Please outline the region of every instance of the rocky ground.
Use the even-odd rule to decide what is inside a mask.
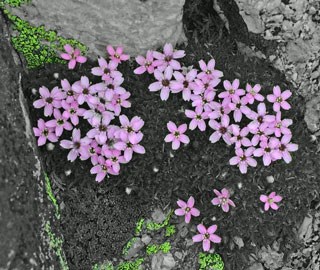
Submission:
[[[226,165],[232,150],[222,144],[210,145],[208,139],[210,132],[193,132],[189,134],[192,142],[189,146],[174,152],[162,142],[166,131],[164,127],[169,120],[186,122],[180,109],[188,105],[176,96],[162,103],[158,96],[150,93],[146,90],[150,80],[147,76],[138,78],[132,74],[133,65],[124,65],[122,71],[126,79],[125,85],[132,94],[131,100],[133,105],[128,114],[141,116],[145,121],[143,144],[147,151],[146,155],[135,157],[130,164],[124,166],[120,176],[112,177],[99,186],[89,173],[89,165],[84,162],[66,163],[66,152],[57,145],[50,151],[44,147],[39,149],[41,163],[48,174],[61,211],[61,220],[55,220],[54,230],[61,233],[64,239],[63,249],[70,269],[90,269],[94,265],[112,261],[115,265],[126,259],[144,258],[143,269],[198,269],[198,255],[201,250],[200,246],[192,244],[191,238],[195,231],[195,222],[187,226],[174,216],[169,221],[177,230],[172,236],[166,236],[163,228],[155,231],[147,229],[135,234],[137,220],[141,218],[160,224],[164,222],[170,210],[175,208],[175,200],[193,195],[202,211],[204,223],[217,222],[224,242],[214,250],[221,255],[228,270],[272,270],[319,269],[319,184],[316,180],[319,175],[316,133],[314,112],[309,110],[317,106],[310,94],[318,95],[313,83],[309,91],[300,85],[310,79],[295,70],[300,62],[308,66],[312,59],[307,57],[294,61],[287,47],[281,54],[281,49],[293,40],[299,44],[308,44],[302,34],[304,30],[289,38],[286,29],[273,28],[270,17],[282,14],[282,20],[288,17],[294,27],[293,16],[288,10],[308,10],[308,16],[301,15],[310,25],[313,17],[309,12],[312,2],[297,8],[292,2],[273,5],[256,1],[229,1],[187,1],[184,10],[184,26],[188,44],[185,48],[188,55],[183,61],[188,67],[201,59],[214,58],[227,79],[238,77],[241,81],[259,83],[268,89],[277,84],[294,90],[293,109],[287,116],[294,119],[294,139],[300,147],[291,164],[276,164],[267,168],[260,165],[245,176],[239,175],[238,169]],[[15,139],[25,143],[24,115],[21,108],[24,98],[19,89],[19,60],[16,64],[10,54],[2,54],[2,63],[8,72],[3,72],[6,93],[1,125],[8,136],[2,136],[6,160],[15,166],[4,166],[4,186],[1,205],[14,201],[10,211],[1,211],[1,219],[9,228],[0,235],[12,246],[0,259],[2,269],[40,269],[40,265],[44,265],[44,269],[49,269],[50,260],[40,255],[48,251],[44,239],[36,233],[44,222],[38,215],[42,206],[43,191],[34,155],[39,151],[22,142],[17,151],[9,140],[14,133]],[[72,81],[89,72],[94,62],[89,62],[71,73],[64,65],[50,65],[38,70],[22,71],[22,89],[28,103],[26,111],[30,110],[31,125],[35,125],[36,119],[41,115],[30,106],[36,98],[33,90],[42,85],[53,87],[59,83],[59,79],[66,78]],[[228,216],[208,204],[213,188],[220,189],[225,186],[232,190],[237,206]],[[259,192],[276,189],[285,197],[285,203],[277,213],[261,215],[257,198]],[[172,248],[168,251],[147,254],[146,247],[151,244],[159,245],[168,241]],[[126,255],[122,253],[123,248],[136,234],[136,239]],[[5,47],[3,51],[10,51],[7,38],[0,45]],[[279,60],[292,59],[283,67],[278,65]],[[18,118],[16,127],[7,120]],[[271,40],[269,32],[282,40]],[[297,72],[297,78],[291,74],[292,70]],[[26,226],[24,220],[30,220],[30,225]],[[27,124],[27,135],[31,131]]]

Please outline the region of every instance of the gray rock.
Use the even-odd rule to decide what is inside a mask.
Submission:
[[[170,270],[174,268],[176,264],[176,263],[171,253],[164,254],[160,252],[160,253],[155,254],[152,258],[151,265],[151,269],[154,270]]]
[[[174,254],[174,255],[178,260],[182,260],[183,256],[183,253],[178,251],[177,250]]]
[[[305,114],[304,119],[307,124],[308,128],[311,132],[317,132],[320,128],[320,95],[317,95],[307,102],[306,106],[306,110]]]
[[[260,263],[256,263],[252,265],[247,269],[250,270],[264,270],[264,268],[262,264]]]
[[[234,242],[238,247],[240,250],[243,246],[244,248],[244,243],[242,238],[237,236],[236,235],[233,239]]]
[[[128,251],[127,256],[126,254],[125,259],[129,259],[133,257],[145,246],[141,239],[140,238],[136,238],[135,242],[133,244],[129,250]]]
[[[133,55],[146,52],[149,49],[155,49],[167,42],[175,44],[179,41],[185,41],[182,23],[182,10],[185,0],[164,0],[160,1],[154,0],[143,1],[137,0],[97,0],[93,1],[81,0],[71,0],[67,1],[55,0],[48,1],[34,0],[31,3],[12,10],[14,14],[26,19],[34,25],[45,25],[47,29],[55,30],[64,37],[77,39],[89,47],[91,56],[92,54],[105,55],[105,44],[122,45],[125,47],[125,51]]]
[[[143,236],[142,234],[141,241],[146,245],[148,245],[151,241],[151,237],[149,235],[145,234]]]
[[[154,222],[158,223],[162,223],[165,219],[166,217],[162,210],[157,208],[158,209],[155,209],[153,213],[152,212],[151,216]]]

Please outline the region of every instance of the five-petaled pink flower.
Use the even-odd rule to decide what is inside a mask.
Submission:
[[[248,104],[253,104],[255,100],[260,101],[260,102],[264,101],[264,97],[259,93],[261,89],[261,85],[259,84],[254,85],[253,87],[249,84],[247,84],[246,87],[246,91],[247,93],[244,98]]]
[[[280,111],[281,107],[282,108],[285,110],[289,110],[291,107],[291,105],[286,101],[292,94],[293,93],[289,90],[285,90],[285,91],[281,93],[281,90],[279,86],[275,86],[273,89],[273,94],[266,95],[269,102],[273,103],[273,110],[276,112]]]
[[[294,152],[298,150],[298,145],[294,143],[291,142],[292,135],[283,135],[280,141],[279,139],[278,139],[274,137],[270,139],[270,143],[274,148],[273,157],[276,159],[280,159],[282,158],[286,163],[290,163],[292,160],[292,158],[290,152]]]
[[[208,119],[208,113],[203,111],[203,107],[197,107],[196,106],[195,111],[189,110],[185,110],[185,114],[187,117],[192,119],[189,125],[189,129],[192,130],[193,130],[198,127],[200,131],[205,131],[206,127],[206,124],[204,120]]]
[[[215,193],[217,197],[216,197],[210,202],[214,205],[218,205],[221,206],[221,207],[224,212],[228,212],[229,210],[229,205],[233,206],[231,207],[235,207],[235,206],[234,202],[230,199],[230,195],[228,190],[225,188],[224,187],[221,191],[221,192],[216,189],[214,189],[214,193]]]
[[[190,222],[192,216],[198,217],[200,215],[200,211],[196,208],[194,208],[195,201],[193,196],[191,196],[188,200],[187,202],[186,202],[182,200],[178,200],[177,203],[180,208],[179,208],[175,210],[175,214],[178,216],[185,216],[185,222],[188,223]]]
[[[36,137],[38,137],[37,143],[39,147],[45,144],[47,139],[52,142],[57,142],[58,140],[58,139],[54,132],[54,129],[47,126],[43,119],[39,119],[38,122],[38,127],[34,127],[33,130]]]
[[[194,89],[198,87],[198,86],[194,81],[197,75],[197,71],[196,69],[192,69],[185,75],[178,71],[175,71],[173,74],[176,80],[172,82],[172,86],[171,88],[173,93],[177,93],[181,91],[182,91],[182,96],[185,101],[189,101],[191,97],[191,91]]]
[[[220,71],[215,69],[215,61],[216,60],[212,59],[207,64],[202,60],[199,61],[199,65],[202,72],[198,74],[198,78],[200,79],[207,78],[211,80],[215,80],[217,83],[221,81],[220,80],[219,78],[223,76],[223,72]]]
[[[169,66],[174,70],[178,70],[182,69],[180,63],[176,60],[175,59],[183,58],[185,55],[185,51],[181,50],[174,50],[172,44],[168,43],[164,45],[163,53],[162,53],[155,51],[153,53],[153,57],[157,59],[159,64],[157,68],[161,71],[163,71]]]
[[[245,95],[245,91],[243,89],[239,89],[239,87],[240,83],[238,79],[236,79],[231,83],[230,81],[226,80],[223,83],[224,87],[226,91],[223,92],[218,95],[220,99],[221,98],[228,100],[226,101],[237,103],[240,101],[240,96],[241,96]]]
[[[145,73],[146,71],[150,74],[152,74],[157,67],[158,66],[162,64],[161,61],[157,60],[154,59],[153,55],[153,51],[148,50],[146,56],[147,57],[139,56],[136,57],[136,61],[140,66],[134,70],[134,73],[139,75]]]
[[[172,142],[172,148],[173,150],[177,150],[180,146],[180,142],[185,143],[183,144],[188,144],[190,141],[188,136],[182,133],[185,133],[187,129],[187,124],[182,124],[178,127],[177,128],[176,124],[171,121],[170,120],[167,124],[167,127],[170,132],[165,138],[165,142]]]
[[[117,49],[115,49],[110,45],[108,45],[107,48],[106,47],[108,53],[111,60],[117,63],[121,63],[122,61],[126,61],[131,57],[128,55],[123,53],[123,47],[121,46],[115,48]]]
[[[73,129],[73,127],[71,123],[66,120],[66,119],[61,113],[59,109],[55,109],[53,114],[55,119],[47,121],[46,124],[46,126],[55,130],[55,134],[58,138],[59,137],[62,135],[64,129],[69,131]]]
[[[247,173],[247,170],[248,166],[256,167],[257,166],[257,162],[252,156],[255,149],[254,147],[250,147],[244,151],[242,148],[238,148],[235,150],[236,156],[232,157],[229,162],[231,166],[232,165],[237,165],[239,168],[241,173],[243,174]]]
[[[149,85],[149,89],[152,93],[153,92],[161,90],[160,96],[163,101],[167,100],[169,97],[169,93],[170,95],[172,81],[171,80],[173,73],[173,69],[169,66],[168,65],[163,74],[161,71],[157,70],[154,71],[154,75],[155,77],[158,81],[153,83]]]
[[[220,243],[222,239],[217,235],[213,233],[215,233],[217,229],[217,225],[214,225],[210,226],[207,230],[206,227],[204,225],[200,224],[197,227],[198,230],[200,234],[193,236],[192,240],[194,241],[192,242],[203,242],[203,250],[205,251],[209,251],[211,246],[211,242],[216,243]]]
[[[209,126],[216,131],[214,132],[213,132],[209,139],[212,142],[210,143],[215,143],[220,140],[221,136],[222,137],[226,144],[230,145],[232,144],[231,139],[232,128],[231,127],[229,124],[230,123],[230,119],[228,115],[225,115],[221,117],[221,121],[220,123],[215,120],[211,119],[209,122]]]
[[[81,55],[81,51],[78,48],[74,49],[71,45],[67,44],[64,47],[66,53],[61,53],[60,56],[63,59],[69,61],[68,66],[69,69],[74,69],[76,65],[77,61],[79,63],[84,63],[88,60],[87,59],[86,57]]]
[[[260,197],[260,201],[264,203],[265,203],[264,208],[265,211],[268,211],[270,207],[274,210],[278,210],[279,206],[275,203],[282,201],[282,197],[280,195],[276,195],[276,192],[271,192],[268,196],[266,195],[261,195]]]

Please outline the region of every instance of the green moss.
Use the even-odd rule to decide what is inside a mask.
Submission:
[[[146,226],[148,230],[153,231],[158,230],[168,225],[171,217],[173,213],[173,210],[171,210],[168,214],[166,218],[162,223],[148,222]]]
[[[60,266],[62,270],[67,270],[69,269],[64,253],[62,248],[63,242],[63,240],[55,235],[52,231],[51,226],[49,220],[45,225],[45,231],[47,234],[49,238],[49,244],[50,248],[54,251],[59,260]]]
[[[222,259],[220,255],[218,254],[200,253],[199,256],[199,270],[223,270],[224,268],[224,264]]]
[[[6,4],[12,7],[18,7],[23,4],[31,2],[31,0],[4,0],[4,2],[3,0],[4,4]]]
[[[106,262],[108,263],[104,263],[101,265],[95,264],[92,269],[93,270],[114,270],[113,264],[110,262]]]
[[[136,240],[136,237],[132,237],[134,238],[130,239],[124,247],[122,253],[123,255],[127,255],[129,250],[132,246]]]
[[[153,254],[155,254],[159,252],[160,251],[164,252],[162,253],[167,253],[171,250],[171,246],[170,242],[167,241],[160,245],[152,244],[148,245],[146,249],[146,254],[149,256]]]
[[[164,253],[168,253],[171,249],[171,245],[170,242],[164,242],[164,243],[160,245],[159,249]]]
[[[138,270],[142,268],[140,268],[141,264],[145,261],[144,260],[143,258],[139,258],[134,261],[132,262],[124,262],[120,264],[115,268],[118,270]]]
[[[144,222],[145,221],[144,218],[142,218],[137,222],[135,230],[135,234],[138,235],[140,234],[143,228]]]
[[[171,235],[175,234],[176,230],[175,225],[168,225],[166,228],[165,236],[168,237],[173,236]]]
[[[11,23],[13,27],[13,29],[17,31],[17,35],[12,37],[11,41],[14,47],[19,53],[23,55],[26,60],[28,68],[36,68],[42,66],[47,63],[66,63],[66,61],[61,59],[58,54],[59,51],[64,51],[63,46],[66,44],[70,44],[71,46],[79,48],[84,55],[87,51],[87,47],[78,41],[71,39],[66,39],[60,36],[54,30],[46,30],[43,25],[36,27],[31,25],[26,21],[14,15],[8,10],[5,7],[6,2],[0,2],[0,7]],[[5,1],[19,2],[21,3],[25,1],[21,0],[6,0]]]
[[[49,199],[52,203],[55,209],[55,215],[57,219],[60,219],[60,213],[59,206],[55,197],[52,190],[51,186],[51,182],[47,174],[45,173],[44,172],[45,180],[45,186],[47,195]]]

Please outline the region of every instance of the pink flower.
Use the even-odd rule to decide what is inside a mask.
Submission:
[[[128,162],[132,159],[132,156],[134,152],[140,154],[145,154],[145,148],[141,145],[139,144],[141,141],[143,137],[142,131],[137,133],[133,133],[129,138],[128,136],[126,141],[121,141],[117,142],[114,144],[114,148],[118,150],[124,151],[124,157],[127,163]]]
[[[229,210],[229,205],[232,205],[230,206],[235,207],[235,205],[233,201],[229,198],[230,196],[229,191],[225,188],[223,188],[220,193],[218,190],[214,189],[214,193],[215,193],[217,197],[216,197],[210,202],[214,205],[218,205],[221,206],[223,211],[226,212],[230,211]]]
[[[259,93],[261,89],[261,85],[259,84],[254,85],[253,87],[249,84],[247,84],[246,87],[246,91],[247,93],[245,97],[244,98],[247,103],[252,104],[253,104],[255,100],[260,101],[260,102],[264,101],[264,97],[260,94]]]
[[[74,83],[72,87],[73,89],[77,94],[77,101],[79,105],[81,105],[85,102],[89,104],[96,104],[99,102],[98,101],[97,97],[93,96],[95,90],[94,86],[91,86],[89,81],[88,77],[84,76],[82,76],[80,81],[78,81],[75,83]]]
[[[114,61],[110,61],[109,64],[104,58],[100,57],[98,60],[99,67],[96,67],[92,68],[91,73],[96,76],[101,76],[102,78],[102,80],[107,81],[111,79],[112,78],[120,77],[122,76],[121,72],[120,72],[116,70],[118,65],[118,63]]]
[[[228,115],[231,111],[229,104],[222,103],[222,104],[218,102],[212,102],[210,105],[213,111],[208,114],[209,118],[215,120],[213,119],[221,118],[223,116],[228,116]]]
[[[108,103],[106,104],[106,108],[111,111],[113,111],[116,116],[120,115],[122,106],[124,108],[130,108],[131,106],[131,102],[127,100],[131,95],[130,92],[124,90],[124,88],[121,89],[119,88],[115,90],[114,93],[112,100]]]
[[[175,71],[173,74],[174,78],[175,76],[176,81],[172,81],[171,85],[172,92],[175,93],[182,91],[182,96],[185,101],[189,101],[191,97],[191,91],[197,87],[197,85],[194,81],[197,75],[197,70],[193,69],[192,69],[185,75],[184,76],[181,72]]]
[[[199,95],[203,93],[207,90],[216,91],[215,87],[219,84],[220,80],[218,79],[213,79],[209,77],[205,76],[200,79],[195,79],[195,83],[196,85],[193,90],[194,92],[194,94]]]
[[[226,80],[223,83],[224,87],[226,91],[223,92],[218,95],[219,98],[221,98],[232,101],[232,102],[237,103],[240,101],[240,96],[242,96],[246,93],[245,92],[243,89],[239,89],[239,85],[240,83],[238,79],[235,79],[231,85],[230,81]]]
[[[211,105],[213,102],[214,98],[216,94],[215,91],[211,90],[207,90],[201,95],[191,95],[192,105],[194,107],[201,107],[207,112],[212,112]]]
[[[79,104],[75,101],[70,104],[63,100],[62,102],[62,106],[65,111],[62,114],[65,119],[69,119],[69,117],[71,121],[74,126],[78,125],[79,121],[79,116],[83,116],[85,109],[81,108],[79,108]]]
[[[66,149],[71,149],[71,150],[68,155],[67,159],[72,162],[79,156],[79,154],[82,156],[87,156],[88,154],[86,150],[86,146],[91,142],[91,139],[85,137],[81,139],[81,134],[79,129],[74,129],[72,133],[72,140],[62,140],[60,143],[61,147],[62,147]]]
[[[212,59],[207,64],[202,60],[199,61],[199,65],[202,72],[198,74],[198,78],[202,79],[205,77],[211,80],[216,80],[217,84],[221,81],[220,80],[219,78],[223,76],[223,72],[220,71],[215,69],[215,61],[216,60]]]
[[[275,116],[273,115],[267,115],[265,103],[259,103],[259,104],[257,107],[257,112],[255,112],[251,110],[250,114],[247,115],[247,117],[253,121],[249,123],[248,128],[251,130],[257,130],[261,124],[266,123],[271,123],[275,121]]]
[[[45,144],[47,139],[52,142],[57,142],[58,140],[58,139],[54,132],[54,129],[47,126],[43,119],[39,119],[38,122],[38,127],[34,127],[33,130],[36,137],[38,137],[37,143],[39,147]]]
[[[247,127],[245,127],[241,129],[240,128],[238,125],[232,125],[231,128],[233,136],[230,140],[232,142],[230,143],[235,143],[235,147],[237,148],[241,148],[241,146],[249,147],[253,145],[252,144],[249,138],[245,137],[249,134],[249,128]]]
[[[273,106],[273,110],[276,112],[280,111],[281,107],[282,108],[285,110],[289,110],[291,107],[291,105],[286,101],[292,94],[293,93],[289,90],[285,90],[282,94],[281,91],[281,90],[279,86],[275,86],[273,89],[273,94],[266,95],[269,102],[274,103]]]
[[[271,137],[270,142],[275,149],[273,155],[275,159],[279,159],[283,158],[283,159],[286,163],[290,163],[292,160],[292,158],[290,152],[293,152],[298,150],[298,145],[293,143],[291,143],[292,135],[284,135],[280,140],[276,138],[272,138]]]
[[[117,49],[115,49],[110,45],[108,45],[107,48],[106,47],[108,53],[111,60],[119,64],[120,63],[123,61],[127,61],[130,57],[129,55],[123,54],[123,47],[121,46],[115,48]]]
[[[65,98],[65,93],[61,92],[61,91],[58,87],[54,87],[51,92],[45,87],[43,86],[44,87],[40,87],[39,91],[40,95],[40,99],[36,100],[32,105],[36,108],[40,108],[44,107],[44,115],[47,116],[51,116],[54,108],[61,108],[61,100]]]
[[[67,44],[64,47],[66,53],[64,53],[60,54],[60,57],[65,60],[69,61],[68,66],[69,69],[74,69],[76,65],[77,61],[79,63],[85,63],[87,60],[87,58],[83,56],[81,56],[81,52],[78,48],[74,49],[71,45]]]
[[[82,160],[86,160],[90,158],[91,160],[92,165],[97,165],[98,163],[98,158],[101,153],[101,147],[99,147],[98,143],[94,140],[92,140],[90,144],[85,147],[87,154],[85,155],[80,156],[81,161]]]
[[[249,131],[253,134],[255,134],[254,135],[251,140],[253,146],[255,146],[259,144],[259,143],[263,141],[267,141],[269,135],[271,135],[274,133],[273,129],[269,127],[271,125],[268,123],[261,123],[256,129],[252,130]],[[249,128],[250,130],[250,127]]]
[[[235,150],[236,156],[231,158],[229,161],[230,165],[237,165],[239,168],[241,173],[243,174],[247,173],[247,170],[248,166],[256,167],[257,166],[257,162],[256,160],[252,158],[253,153],[255,149],[254,147],[250,147],[244,151],[242,148],[238,148]]]
[[[265,166],[269,166],[274,159],[274,147],[270,142],[266,141],[262,141],[260,144],[260,148],[255,149],[253,153],[255,157],[263,157],[263,163]]]
[[[114,174],[119,174],[120,168],[120,163],[126,163],[126,161],[122,155],[121,157],[121,151],[114,149],[109,149],[106,145],[102,147],[102,154],[106,157],[109,162],[111,169],[116,173]]]
[[[206,227],[204,225],[200,224],[197,227],[198,231],[200,234],[193,236],[192,240],[194,241],[192,242],[203,242],[203,250],[205,251],[209,251],[211,246],[211,242],[216,243],[220,243],[222,239],[217,235],[213,233],[215,233],[217,229],[217,225],[214,225],[210,226],[207,230]]]
[[[231,137],[232,129],[230,125],[229,126],[230,120],[230,118],[226,115],[225,115],[221,117],[221,121],[220,123],[212,119],[209,122],[209,126],[216,131],[214,133],[213,132],[209,139],[212,142],[210,143],[215,143],[221,139],[221,137],[222,137],[226,144],[231,145]]]
[[[142,127],[144,126],[144,122],[140,117],[136,116],[134,116],[130,121],[126,115],[120,115],[119,118],[121,125],[121,129],[118,130],[115,134],[115,136],[119,138],[123,141],[132,140],[135,135],[135,133],[139,132]]]
[[[91,168],[90,173],[92,174],[96,174],[96,176],[95,181],[100,182],[107,176],[107,172],[108,173],[114,174],[113,170],[112,170],[110,162],[100,155],[99,157],[98,155],[98,163]]]
[[[95,125],[93,129],[92,129],[87,132],[87,136],[92,139],[94,138],[98,143],[102,145],[105,144],[108,138],[107,136],[108,126],[110,123],[114,118],[114,116],[112,112],[106,111],[102,113],[102,116],[100,122]]]
[[[281,202],[283,198],[279,195],[275,195],[277,194],[275,192],[271,192],[268,196],[266,195],[261,195],[260,197],[260,201],[264,203],[265,203],[264,208],[265,211],[268,211],[270,207],[274,210],[278,210],[279,206],[275,203]]]
[[[142,56],[137,56],[136,58],[136,62],[141,66],[134,70],[134,73],[139,75],[145,73],[146,71],[150,74],[152,74],[157,66],[161,65],[162,63],[162,62],[158,60],[154,60],[153,55],[153,51],[148,50],[145,58]]]
[[[170,132],[165,138],[165,142],[172,142],[172,148],[173,150],[177,150],[180,146],[180,142],[185,143],[183,144],[188,144],[190,141],[188,136],[182,133],[185,133],[187,129],[187,124],[182,124],[178,127],[177,128],[176,124],[171,121],[170,120],[167,124],[167,127]]]
[[[73,129],[73,127],[70,122],[69,123],[66,119],[61,113],[59,109],[55,109],[53,114],[55,119],[54,120],[50,120],[46,122],[46,126],[55,130],[55,134],[58,138],[59,137],[62,135],[64,129],[69,131]]]
[[[238,102],[234,103],[230,102],[229,105],[230,109],[234,111],[233,113],[233,117],[235,121],[235,122],[239,122],[242,120],[242,116],[243,114],[247,116],[250,115],[251,111],[251,109],[245,105],[247,104],[247,103],[244,98],[241,98]]]
[[[200,215],[200,211],[198,209],[194,208],[195,201],[193,197],[191,196],[188,200],[187,202],[186,202],[182,200],[178,200],[177,203],[180,208],[179,208],[175,210],[175,214],[178,216],[185,216],[185,221],[186,223],[190,223],[192,215],[193,216],[197,217]]]
[[[205,131],[206,127],[206,124],[204,120],[208,118],[208,113],[203,111],[203,108],[201,107],[197,107],[196,106],[195,111],[187,110],[185,110],[185,114],[187,117],[192,119],[189,125],[189,129],[192,130],[193,130],[198,127],[200,131]]]
[[[121,86],[124,81],[124,78],[120,76],[117,77],[113,78],[111,78],[107,81],[106,82],[105,87],[100,88],[99,95],[99,97],[103,97],[104,98],[108,101],[111,101],[116,93],[119,94],[123,94],[127,91],[122,87]]]
[[[77,99],[77,95],[73,90],[68,80],[66,79],[62,79],[61,82],[62,92],[64,92],[66,97],[64,98],[67,103],[71,103]]]
[[[270,125],[274,131],[275,136],[277,137],[281,137],[281,135],[291,135],[291,131],[288,127],[294,122],[290,119],[281,119],[281,111],[277,112],[274,122],[270,124]]]
[[[153,83],[149,85],[149,89],[152,93],[153,92],[161,90],[160,96],[163,101],[167,100],[169,97],[169,96],[171,89],[172,83],[171,79],[173,74],[173,70],[172,70],[171,66],[170,66],[165,69],[164,73],[158,70],[155,70],[154,74],[155,78],[159,81]]]
[[[182,69],[180,63],[176,60],[174,59],[179,59],[184,57],[185,55],[185,51],[181,50],[173,50],[173,45],[168,43],[164,45],[163,54],[159,52],[155,51],[153,53],[153,57],[159,60],[158,63],[159,61],[158,70],[163,71],[169,66],[174,70],[178,70]]]

